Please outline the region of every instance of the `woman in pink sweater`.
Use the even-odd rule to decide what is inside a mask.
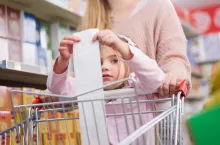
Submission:
[[[178,18],[174,8],[170,0],[87,0],[87,4],[88,3],[86,12],[79,30],[84,30],[90,28],[108,29],[112,29],[116,34],[121,34],[131,38],[140,50],[152,59],[156,60],[159,66],[164,72],[166,75],[166,79],[164,83],[158,90],[159,97],[168,97],[175,93],[175,91],[183,80],[187,80],[188,90],[191,85],[191,70],[189,62],[186,55],[186,39],[180,22]]]
[[[110,30],[104,30],[97,33],[93,40],[94,41],[98,40],[102,44],[101,49],[101,61],[103,80],[103,84],[108,84],[124,78],[130,78],[135,81],[133,82],[125,82],[118,84],[105,88],[106,91],[110,90],[135,87],[133,83],[135,83],[138,89],[149,95],[142,95],[138,96],[139,100],[144,100],[153,99],[151,94],[155,92],[162,84],[164,82],[165,76],[163,72],[158,66],[155,60],[151,59],[135,46],[129,38],[122,36],[118,37],[115,33]],[[141,119],[138,114],[134,115],[135,116],[129,115],[126,116],[128,122],[129,128],[126,127],[126,123],[123,115],[115,116],[111,116],[107,117],[107,122],[108,132],[110,144],[116,145],[130,134],[140,127],[145,124],[153,118],[153,113],[143,113],[145,112],[154,110],[154,103],[140,103],[139,107],[134,103],[131,108],[130,104],[125,104],[123,108],[122,105],[114,105],[116,114],[126,113],[133,112],[138,112],[138,109],[140,109]],[[72,96],[76,95],[75,90],[75,79],[68,77],[67,73],[69,61],[73,51],[74,43],[80,42],[79,38],[74,36],[70,37],[66,37],[61,41],[59,49],[60,55],[56,60],[53,69],[49,75],[47,83],[48,90],[54,94],[58,94],[68,96]],[[145,138],[144,144],[153,145],[155,144],[154,129],[148,131],[148,135]],[[117,99],[115,100],[111,100],[109,105],[106,106],[106,114],[115,114],[111,104],[115,104],[119,103],[122,99]],[[143,144],[142,138],[140,138],[138,143]],[[134,101],[136,101],[137,98],[130,98]],[[126,112],[123,111],[125,106]],[[117,120],[117,126],[115,120]]]

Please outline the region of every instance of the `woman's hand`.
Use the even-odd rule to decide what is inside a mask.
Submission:
[[[179,74],[181,73],[173,73],[171,72],[167,74],[166,75],[165,81],[158,90],[159,96],[159,98],[167,97],[171,97],[174,93],[175,94],[178,89],[180,85],[183,80],[187,80],[187,76],[181,75]]]
[[[78,37],[74,36],[66,36],[68,37],[64,37],[64,38],[60,43],[59,50],[58,48],[60,55],[57,60],[56,64],[54,66],[54,72],[57,74],[61,74],[65,72],[68,66],[69,62],[70,59],[73,53],[73,49],[74,43],[80,42],[80,39]]]
[[[102,30],[100,31],[94,36],[93,41],[94,43],[96,40],[100,40],[98,41],[103,45],[105,45],[112,48],[120,53],[123,59],[128,60],[130,60],[133,56],[133,55],[129,48],[128,44],[120,39],[115,33],[110,30]]]

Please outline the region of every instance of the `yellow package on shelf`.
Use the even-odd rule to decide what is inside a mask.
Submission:
[[[11,145],[17,145],[24,144],[23,136],[22,135],[20,136],[16,136],[13,134],[12,133],[11,140]],[[19,141],[20,141],[20,142],[19,143]]]
[[[68,117],[68,113],[58,113],[58,118],[62,119],[66,119],[64,120],[58,121],[59,127],[59,132],[62,133],[69,133],[74,132],[73,124],[74,125],[73,123],[75,122],[70,118]]]
[[[47,113],[42,113],[44,114],[41,114],[40,120],[42,120],[42,122],[39,122],[38,126],[39,124],[39,132],[43,134],[48,133],[49,133],[49,122],[45,120],[49,119],[48,118],[48,117]]]
[[[77,108],[76,110],[69,112],[68,113],[68,118],[72,118],[70,119],[73,120],[73,132],[81,132],[80,127],[79,115],[79,111]]]
[[[42,135],[43,139],[43,144],[46,145],[55,145],[56,140],[55,139],[55,134],[47,133]]]
[[[31,104],[32,104],[32,103],[35,99],[34,95],[29,94],[25,93],[23,95],[23,103],[24,105]],[[22,88],[22,91],[27,92],[35,92],[35,89],[29,88]]]
[[[70,133],[70,143],[74,145],[81,145],[80,142],[81,142],[81,138],[80,133],[77,137],[77,133]],[[68,143],[68,142],[67,141],[67,143]]]

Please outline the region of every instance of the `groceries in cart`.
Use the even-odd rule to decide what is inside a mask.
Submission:
[[[206,102],[201,112],[195,115],[194,115],[188,119],[188,124],[192,141],[195,145],[209,145],[207,144],[214,145],[219,145],[220,143],[219,137],[220,131],[220,82],[220,62],[217,63],[217,64],[211,80],[212,85],[210,89],[210,96]]]
[[[75,33],[74,36],[65,38],[61,41],[59,50],[60,54],[57,58],[52,70],[48,77],[47,85],[48,89],[53,94],[34,93],[19,91],[11,91],[11,100],[14,93],[22,93],[31,94],[38,96],[33,104],[23,105],[14,105],[12,100],[13,112],[14,114],[18,113],[21,119],[19,121],[15,120],[15,126],[6,130],[0,134],[0,140],[6,143],[9,136],[9,143],[13,137],[18,139],[18,142],[22,144],[33,144],[36,139],[36,144],[72,144],[95,145],[134,145],[173,145],[182,144],[181,127],[181,117],[183,113],[184,97],[187,91],[186,84],[184,80],[179,88],[178,93],[171,96],[168,98],[156,99],[152,96],[163,83],[165,78],[165,74],[158,66],[155,60],[151,59],[146,55],[133,43],[131,39],[121,35],[115,35],[112,31],[108,30],[89,29],[81,32]],[[67,75],[67,70],[71,56],[73,56],[75,78],[69,78]],[[166,108],[161,108],[156,104],[166,102]],[[40,132],[44,132],[43,136]]]

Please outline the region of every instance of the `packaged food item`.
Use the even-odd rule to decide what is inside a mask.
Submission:
[[[73,119],[69,118],[68,113],[58,113],[58,118],[61,118],[66,120],[58,121],[59,127],[59,132],[62,133],[69,133],[74,132],[74,127],[73,126],[74,122]]]
[[[49,133],[49,122],[45,120],[49,119],[48,118],[48,116],[46,112],[45,113],[41,113],[40,121],[41,119],[42,121],[43,122],[39,122],[39,129],[40,133],[44,134]]]
[[[23,104],[25,105],[32,104],[32,103],[35,99],[34,95],[26,93],[23,93]],[[22,88],[22,91],[27,92],[35,92],[35,89],[31,88]]]
[[[23,103],[23,94],[18,92],[13,92],[12,97],[12,101],[14,106],[17,105],[22,105]],[[13,87],[8,87],[8,93],[10,97],[10,93],[12,90],[17,91],[21,91],[21,88]]]
[[[81,141],[82,143],[81,138],[81,137],[80,133],[77,133],[73,132],[71,133],[70,134],[70,142],[74,145],[81,145]]]
[[[34,15],[24,11],[21,12],[22,25],[23,29],[22,28],[23,32],[23,41],[29,43],[34,43],[35,45],[36,41],[36,19]]]
[[[21,40],[21,20],[20,11],[9,7],[7,7],[7,16],[8,24],[7,22],[8,26],[8,38],[14,40]]]
[[[55,141],[56,139],[55,145],[61,145],[59,144],[63,145],[67,145],[68,141],[67,136],[66,134],[56,133],[55,136]],[[72,143],[71,142],[71,144],[72,144]]]
[[[7,28],[7,21],[6,16],[7,18],[6,13],[6,6],[4,5],[0,5],[0,37],[4,37],[3,38],[7,37],[7,30],[6,32]]]
[[[76,110],[68,112],[68,118],[72,118],[73,122],[73,132],[81,132],[80,127],[79,112],[79,111],[77,108]]]
[[[9,56],[9,60],[17,62],[22,62],[22,52],[21,43],[20,41],[8,39],[8,48]]]
[[[3,86],[0,86],[0,111],[10,111],[11,109],[10,104],[9,106],[10,102],[10,98],[8,92],[7,87]]]
[[[0,38],[0,46],[1,50],[0,57],[0,61],[4,60],[8,60],[9,59],[8,44],[8,40],[4,38]]]
[[[0,111],[0,132],[2,132],[11,127],[12,126],[11,122],[12,118],[11,111]]]
[[[51,24],[48,23],[48,22],[41,20],[40,21],[40,34],[41,48],[46,49],[52,50],[51,49],[51,30],[50,32],[51,28]]]
[[[47,134],[43,134],[43,144],[46,145],[55,145],[56,139],[55,138],[55,134],[51,133],[45,133]]]
[[[25,64],[36,66],[38,64],[37,61],[37,51],[36,44],[34,43],[25,42],[23,43],[22,52],[22,60],[24,61],[21,61]]]

